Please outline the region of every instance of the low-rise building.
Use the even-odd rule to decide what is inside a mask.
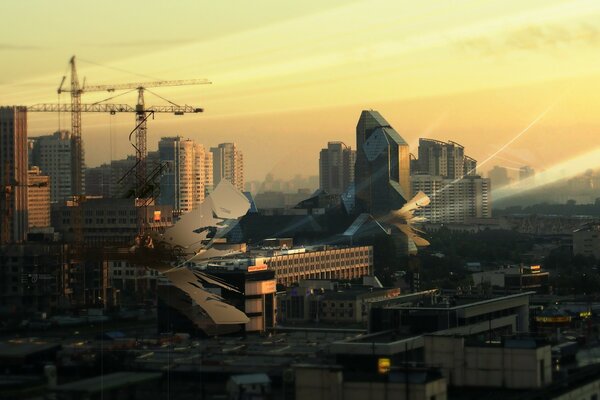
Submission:
[[[366,324],[371,304],[386,299],[394,298],[400,295],[400,288],[386,288],[324,280],[301,280],[298,286],[288,288],[285,293],[278,295],[278,321],[282,323],[291,322],[326,322],[338,324]]]
[[[532,290],[540,294],[548,293],[549,289],[549,279],[550,273],[547,271],[543,271],[540,265],[534,265],[530,266],[514,266],[488,271],[477,272],[472,274],[473,282],[475,286],[480,286],[487,285],[493,288],[500,289],[509,292],[516,292]]]
[[[592,256],[600,260],[600,224],[596,223],[589,223],[574,231],[572,236],[573,240],[573,252],[575,255]]]

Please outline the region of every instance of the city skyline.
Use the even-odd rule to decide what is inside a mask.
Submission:
[[[1,103],[31,105],[38,102],[57,102],[56,89],[71,54],[78,54],[80,73],[91,83],[149,81],[159,79],[207,78],[214,82],[209,86],[160,89],[159,94],[175,101],[205,107],[205,114],[180,118],[164,115],[149,123],[148,142],[155,145],[160,137],[178,134],[209,147],[225,141],[235,142],[246,152],[247,180],[258,179],[273,171],[287,178],[307,169],[308,175],[317,173],[317,154],[324,139],[353,143],[353,120],[360,110],[372,108],[380,111],[408,142],[413,153],[420,137],[458,141],[480,162],[493,155],[534,120],[533,127],[497,155],[539,171],[551,169],[554,164],[586,153],[600,123],[591,105],[597,103],[600,81],[597,46],[599,5],[588,1],[566,2],[557,0],[549,2],[489,2],[482,4],[463,2],[455,7],[432,7],[429,3],[407,6],[408,2],[336,2],[326,7],[312,1],[301,6],[264,2],[266,12],[256,13],[256,19],[241,17],[247,7],[239,3],[240,17],[222,19],[226,12],[223,5],[203,5],[200,13],[193,3],[182,3],[181,19],[161,19],[162,26],[174,28],[162,36],[157,33],[140,42],[122,41],[122,37],[142,21],[158,21],[162,6],[144,10],[140,18],[133,19],[109,10],[103,35],[76,20],[77,37],[60,36],[68,27],[48,27],[49,17],[62,10],[39,3],[28,9],[33,28],[23,33],[9,22],[1,28],[7,41],[0,50],[11,62],[0,67]],[[85,147],[99,150],[87,155],[88,166],[123,157],[132,151],[126,137],[133,127],[133,116],[83,115],[83,137]],[[58,128],[56,114],[31,114],[30,135],[50,134]],[[264,142],[294,150],[265,159],[260,152]],[[568,155],[562,149],[561,134],[574,138]],[[21,4],[2,4],[7,13],[20,11]],[[83,96],[90,102],[107,97],[100,94]],[[484,174],[496,159],[480,167]],[[63,115],[62,129],[68,125],[68,115]],[[123,102],[134,103],[135,99],[123,95]],[[299,160],[295,153],[310,155]],[[120,6],[126,11],[133,3]]]

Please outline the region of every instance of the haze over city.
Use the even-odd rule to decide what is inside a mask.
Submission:
[[[317,155],[328,137],[354,145],[355,120],[361,109],[378,109],[406,139],[414,153],[419,136],[456,141],[468,148],[471,156],[482,162],[543,114],[542,118],[480,170],[484,172],[493,164],[511,166],[530,165],[539,172],[589,151],[600,127],[600,118],[594,106],[600,101],[599,3],[592,1],[505,1],[483,2],[461,1],[443,5],[409,2],[309,1],[297,4],[272,1],[220,3],[104,2],[92,11],[82,3],[14,2],[1,5],[5,15],[27,14],[27,30],[19,19],[8,19],[0,28],[3,37],[0,47],[5,62],[0,66],[0,103],[29,104],[57,101],[56,89],[72,54],[78,54],[80,78],[92,84],[195,78],[208,78],[213,85],[155,89],[156,93],[174,101],[206,108],[204,114],[181,117],[161,115],[149,123],[148,144],[152,150],[161,136],[178,134],[209,146],[225,141],[235,141],[246,154],[246,179],[262,179],[270,172],[281,178],[317,174]],[[131,115],[99,115],[83,115],[83,133],[88,167],[133,153],[126,137],[135,124]],[[56,114],[30,114],[29,135],[49,134],[59,127]],[[102,93],[86,93],[82,102],[94,102],[110,96]],[[135,92],[114,101],[135,104]],[[162,100],[147,94],[148,104],[163,104]],[[63,115],[62,128],[69,126],[68,115]]]

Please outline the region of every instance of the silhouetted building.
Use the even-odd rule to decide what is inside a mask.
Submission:
[[[576,255],[581,255],[589,257],[593,256],[598,260],[600,257],[600,224],[596,223],[589,223],[574,231],[572,235],[573,239],[573,253]]]
[[[222,143],[217,146],[210,149],[213,160],[213,185],[216,187],[222,179],[227,179],[240,191],[244,191],[244,168],[243,155],[235,143]]]
[[[524,166],[519,169],[519,180],[523,180],[531,177],[535,175],[535,170],[529,166]]]
[[[137,207],[135,199],[100,199],[89,199],[81,204],[82,222],[81,226],[84,242],[88,245],[96,245],[101,246],[109,244],[131,244],[138,233],[143,230],[155,230],[173,225],[173,208],[168,205],[149,205],[145,207]],[[73,222],[75,215],[75,208],[70,201],[63,205],[52,209],[52,226],[63,235],[66,241],[74,241]]]
[[[27,202],[28,159],[27,124],[27,111],[25,107],[19,106],[0,107],[0,213],[0,243],[19,242],[25,239],[28,227]]]
[[[31,152],[32,158],[30,165],[34,165],[40,168],[42,173],[49,176],[52,182],[51,189],[51,202],[59,202],[67,200],[75,194],[76,186],[73,181],[75,176],[81,176],[81,185],[84,190],[85,186],[85,174],[81,173],[84,169],[84,162],[82,157],[81,166],[74,165],[75,156],[74,152],[78,146],[75,141],[70,132],[63,130],[50,135],[36,137],[31,140],[33,147]]]
[[[386,214],[392,210],[400,209],[406,202],[410,194],[410,160],[408,144],[389,124],[377,111],[366,110],[361,113],[356,130],[356,141],[357,145],[355,171],[356,207],[358,212],[367,212],[377,216]]]
[[[48,176],[42,175],[38,167],[33,167],[29,170],[28,177],[28,224],[29,228],[43,228],[51,226],[50,213],[51,206],[50,203],[50,179]]]
[[[488,172],[488,176],[494,188],[499,188],[507,185],[511,183],[511,180],[508,174],[508,170],[506,168],[499,166],[495,166]]]
[[[322,149],[320,153],[319,164],[319,169],[320,189],[332,195],[340,195],[345,192],[348,187],[354,180],[354,166],[356,158],[356,152],[342,142],[329,142],[327,148]]]

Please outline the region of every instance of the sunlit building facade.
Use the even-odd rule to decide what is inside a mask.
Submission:
[[[29,228],[43,228],[51,226],[50,209],[50,179],[48,176],[42,175],[38,167],[33,167],[28,174],[28,224]]]
[[[235,143],[222,143],[217,146],[210,149],[213,160],[213,185],[216,187],[222,179],[227,179],[240,191],[244,191],[244,164],[243,155]]]
[[[12,107],[0,107],[0,188],[2,192],[0,198],[0,210],[2,214],[0,218],[0,243],[19,242],[25,239],[28,227],[27,202],[28,161],[27,128],[27,111],[25,107],[10,106]]]

